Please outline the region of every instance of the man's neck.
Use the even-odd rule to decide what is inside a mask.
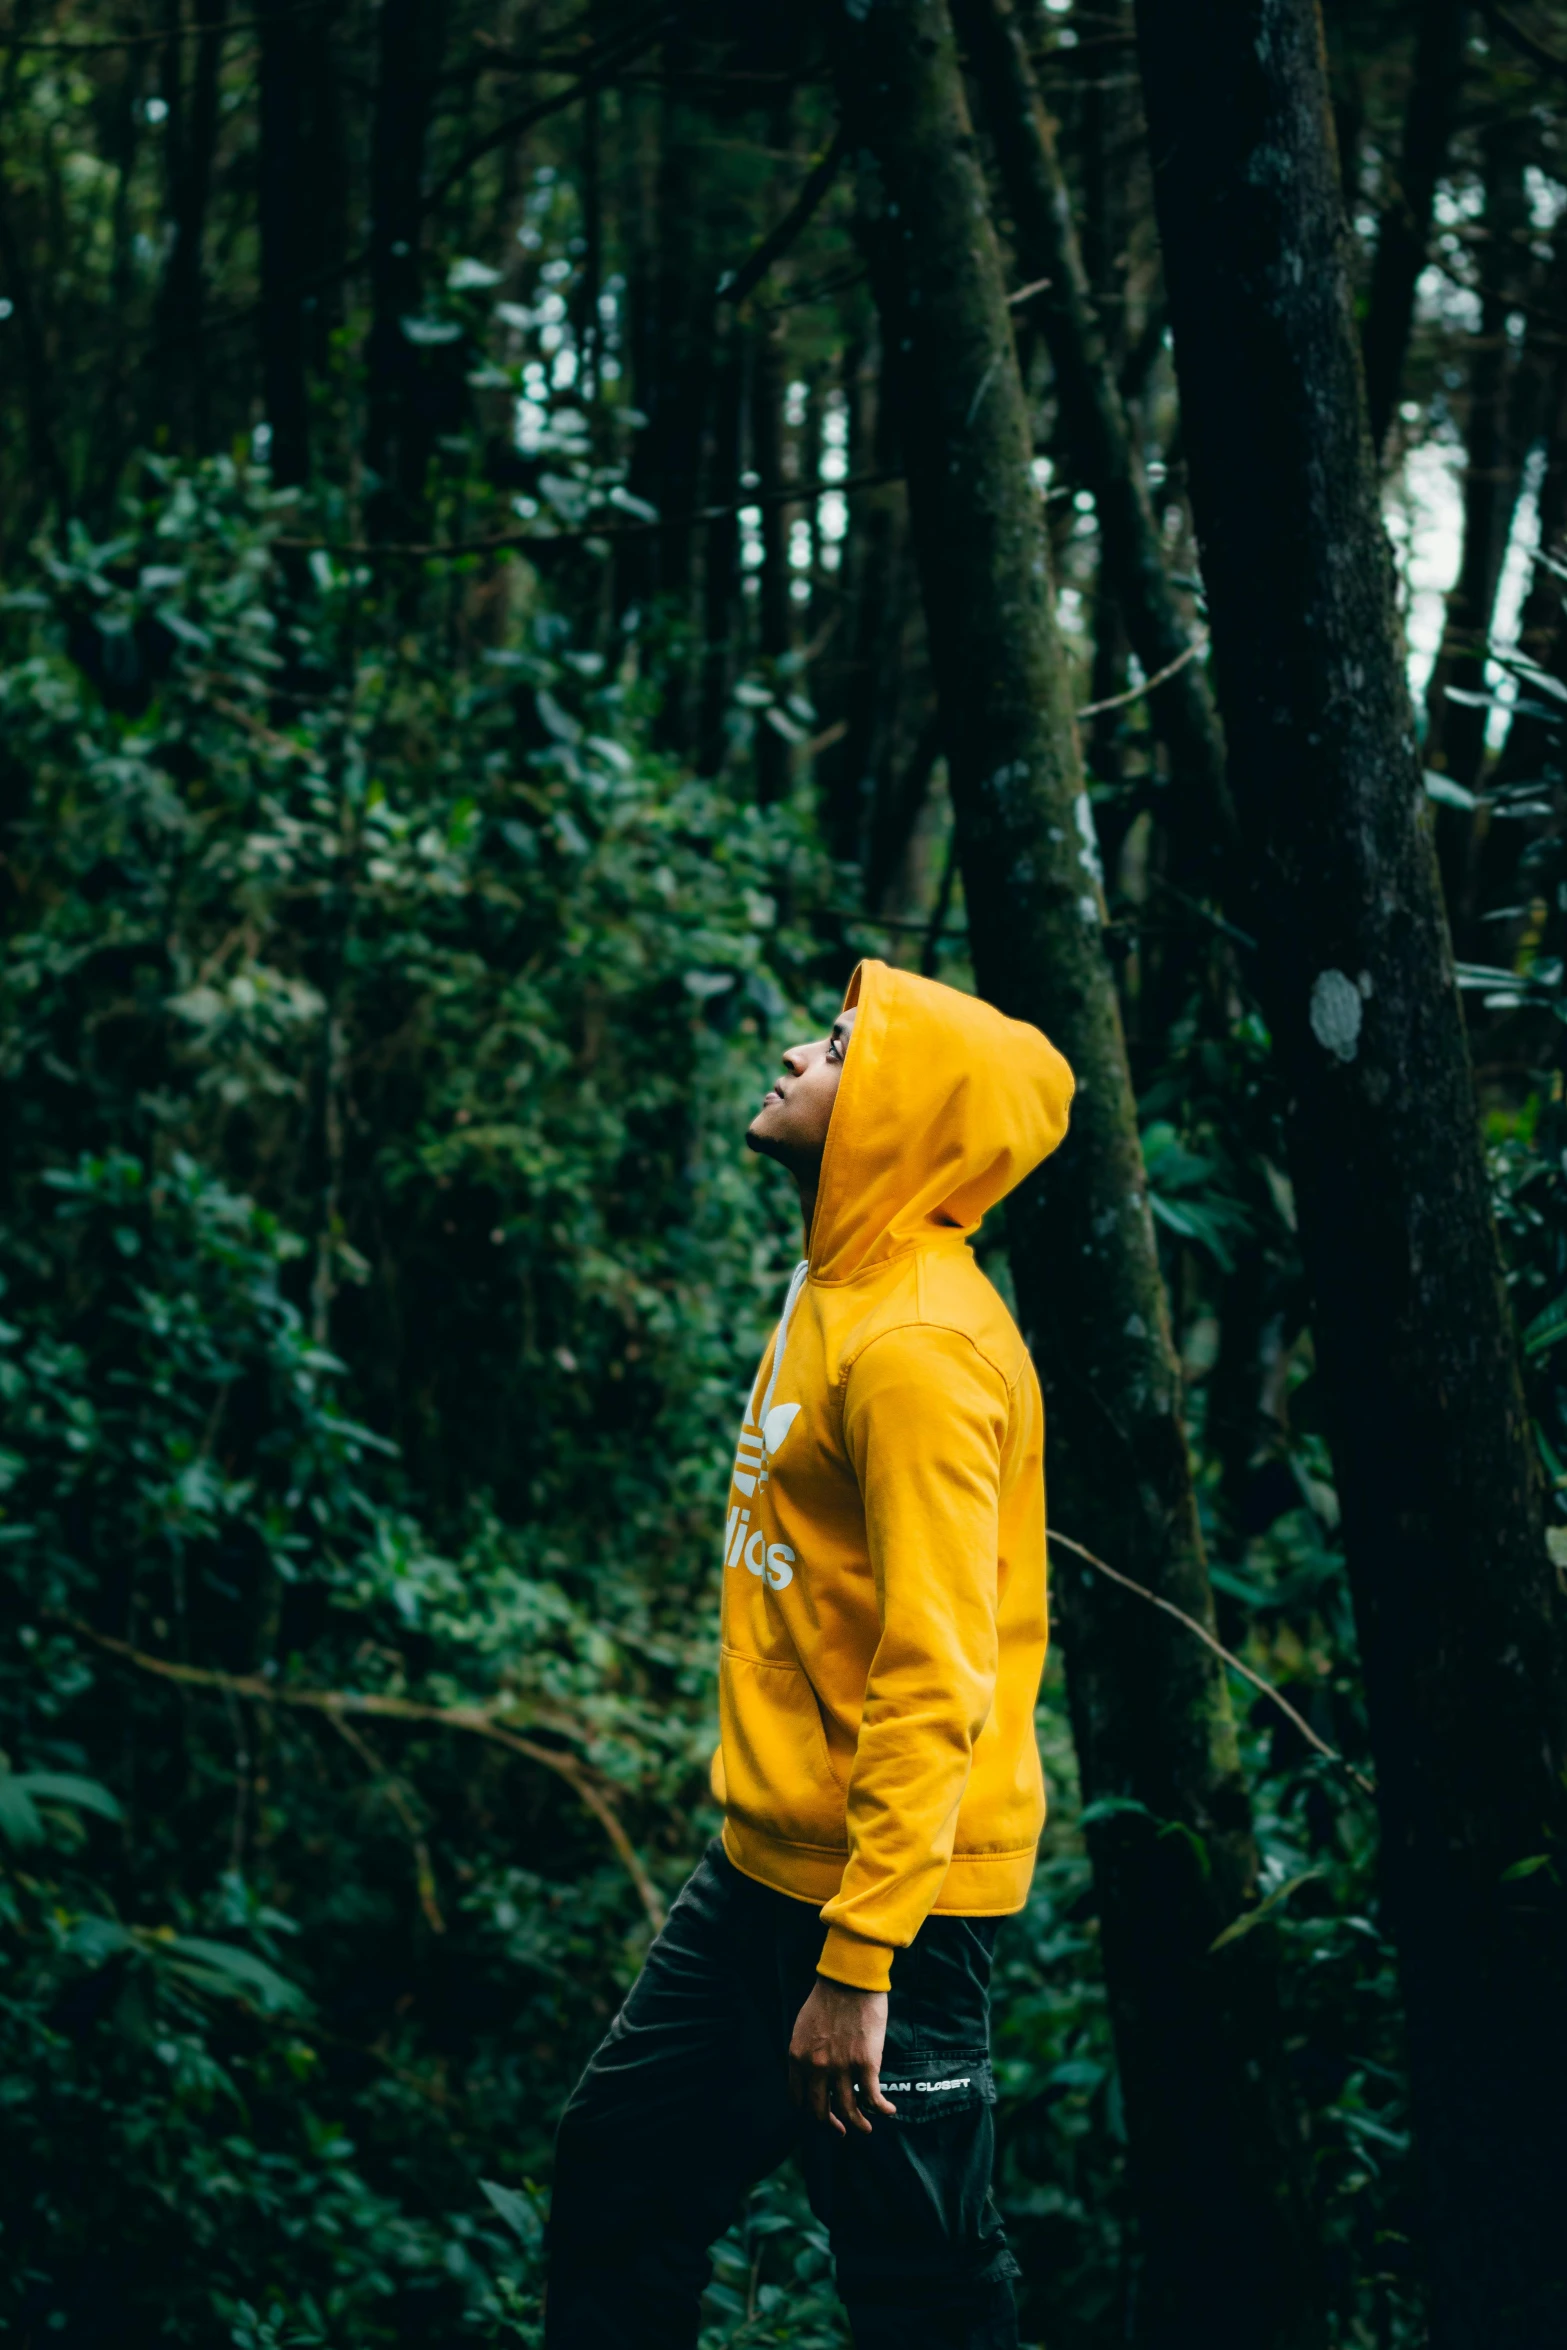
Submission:
[[[805,1251],[809,1251],[810,1237],[819,1186],[819,1165],[806,1172],[795,1171],[795,1179],[799,1194],[803,1225]]]

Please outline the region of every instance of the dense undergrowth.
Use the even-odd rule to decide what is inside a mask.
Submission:
[[[1,614],[0,787],[7,829],[0,1200],[0,1861],[1,2326],[20,2343],[434,2344],[463,2334],[534,2343],[553,2118],[714,1817],[708,1799],[719,1500],[734,1420],[796,1244],[789,1197],[737,1148],[748,1102],[779,1044],[828,1012],[862,932],[842,920],[804,786],[777,807],[683,770],[651,748],[657,676],[630,627],[579,646],[536,589],[442,578],[427,592],[467,615],[439,659],[367,573],[276,549],[293,511],[254,472],[151,468],[117,539],[48,554]],[[1341,1750],[1364,1752],[1355,1651],[1261,1030],[1243,1000],[1199,992],[1145,1071],[1148,1153],[1179,1311],[1225,1635]],[[1396,1984],[1376,1905],[1371,1806],[1239,1681],[1268,1875],[1252,1930],[1276,1936],[1344,2344],[1415,2343]],[[1057,1655],[1039,1711],[1053,1810],[1032,1902],[1004,1934],[999,1971],[1000,2189],[1027,2272],[1025,2332],[1066,2350],[1130,2338],[1138,2279],[1125,2221],[1124,2144]],[[841,2341],[825,2244],[788,2176],[761,2189],[718,2258],[707,2343]],[[1548,1371],[1560,1243],[1547,1102],[1498,1126],[1508,1230]],[[1262,1415],[1229,1378],[1237,1351],[1272,1368]]]

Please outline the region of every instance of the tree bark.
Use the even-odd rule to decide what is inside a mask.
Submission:
[[[418,536],[427,466],[434,438],[429,390],[421,354],[403,331],[403,318],[417,312],[420,303],[424,160],[435,87],[447,26],[446,0],[381,0],[377,85],[370,167],[372,321],[368,341],[366,457],[379,482],[367,506],[374,534]]]
[[[743,617],[739,516],[728,510],[708,526],[703,562],[703,635],[701,655],[701,698],[697,750],[698,772],[712,777],[720,774],[728,761],[733,690],[741,647]],[[731,509],[739,499],[744,380],[744,327],[731,316],[722,328],[713,386],[711,436],[707,480],[710,502]]]
[[[166,17],[169,33],[164,68],[170,208],[173,233],[157,311],[168,412],[176,444],[188,452],[205,446],[208,426],[204,337],[205,289],[204,244],[219,124],[220,78],[227,0],[204,2],[189,91],[185,90],[182,69],[183,28],[180,0],[167,0]]]
[[[264,407],[271,430],[270,460],[273,479],[282,486],[302,483],[309,473],[309,417],[306,372],[305,285],[309,233],[303,204],[306,185],[301,113],[305,80],[297,0],[264,0],[260,21],[260,130],[258,203],[261,256],[261,347]]]
[[[1074,1064],[1080,1083],[1070,1140],[1020,1200],[1010,1228],[1018,1301],[1047,1389],[1051,1499],[1059,1524],[1202,1621],[1213,1616],[1123,1039],[1102,937],[1103,903],[1064,663],[1056,635],[1046,537],[1002,273],[944,0],[826,1],[844,127],[859,161],[863,231],[895,378],[914,535],[935,668],[977,980],[1005,1011],[1044,1024]],[[1215,1955],[1209,1945],[1253,1895],[1258,1861],[1225,1683],[1209,1650],[1160,1613],[1069,1567],[1054,1577],[1085,1792],[1107,1806],[1089,1824],[1105,1964],[1125,2096],[1145,2267],[1137,2340],[1148,2346],[1307,2345],[1323,2339],[1317,2290],[1294,2174],[1296,2142],[1282,2085],[1265,1936],[1246,1936]]]
[[[1427,0],[1419,12],[1415,55],[1396,178],[1381,211],[1362,340],[1372,445],[1380,454],[1396,407],[1410,338],[1417,282],[1425,263],[1437,184],[1446,160],[1461,88],[1468,11],[1464,0]]]
[[[1567,217],[1557,222],[1541,308],[1543,314],[1531,318],[1528,334],[1531,359],[1538,376],[1542,467],[1537,497],[1538,551],[1559,561],[1567,556]],[[1567,629],[1564,625],[1564,582],[1544,563],[1536,563],[1520,617],[1519,647],[1522,653],[1546,672],[1567,683]],[[1542,697],[1524,691],[1519,700],[1530,707],[1514,714],[1497,766],[1496,781],[1511,783],[1539,778],[1562,731],[1561,720],[1537,715]]]
[[[958,0],[954,13],[980,82],[1025,282],[1047,280],[1032,302],[1054,365],[1064,443],[1097,508],[1103,570],[1146,678],[1175,670],[1149,697],[1149,718],[1170,752],[1172,780],[1185,792],[1201,827],[1217,842],[1231,831],[1222,732],[1203,667],[1191,657],[1194,637],[1171,584],[1138,453],[1086,271],[1049,120],[1012,0]]]
[[[1529,430],[1520,431],[1517,398],[1518,362],[1508,336],[1508,320],[1522,296],[1527,273],[1529,216],[1517,124],[1505,119],[1486,126],[1486,237],[1481,268],[1481,316],[1471,355],[1465,435],[1462,550],[1458,574],[1446,601],[1443,636],[1427,693],[1426,763],[1471,787],[1477,782],[1484,757],[1487,712],[1473,704],[1447,700],[1450,686],[1471,694],[1483,690],[1488,637],[1520,489]],[[1448,876],[1448,906],[1457,929],[1463,880],[1461,869]],[[1453,829],[1456,867],[1474,827],[1462,818]]]
[[[793,642],[788,559],[789,508],[781,501],[786,486],[784,437],[785,359],[780,321],[765,316],[756,323],[751,339],[750,453],[760,492],[759,651],[768,681],[781,695],[789,690],[787,672],[780,667]],[[790,744],[763,714],[756,734],[758,799],[765,805],[781,799],[787,793],[791,763]]]
[[[904,653],[909,635],[909,610],[919,593],[909,574],[907,498],[900,482],[891,481],[851,503],[844,561],[845,585],[839,631],[844,653],[828,677],[834,693],[823,715],[843,720],[844,735],[818,764],[823,829],[834,860],[864,866],[878,786],[899,733],[906,700]],[[887,355],[880,351],[852,372],[848,472],[894,472],[901,463]]]
[[[644,245],[639,228],[633,293],[642,310],[633,338],[634,400],[647,421],[633,444],[631,489],[671,518],[691,515],[702,502],[700,472],[712,378],[717,272],[712,247],[711,216],[718,194],[710,168],[711,133],[689,91],[699,57],[690,25],[677,20],[663,45],[657,133],[651,240]],[[627,548],[621,568],[620,599],[659,609],[669,635],[664,660],[665,691],[656,729],[660,746],[684,755],[699,722],[688,646],[697,629],[695,533],[677,524]]]
[[[1425,2252],[1436,2350],[1528,2350],[1567,2337],[1567,2130],[1567,1921],[1555,1873],[1508,1874],[1555,1846],[1563,1830],[1567,1718],[1563,1597],[1544,1552],[1534,1454],[1508,1314],[1402,656],[1352,317],[1320,23],[1313,0],[1138,0],[1139,38],[1194,505],[1202,546],[1231,776],[1255,890],[1258,978],[1287,1094],[1291,1158],[1357,1614],[1378,1776],[1385,1896],[1400,1954],[1426,2218]]]

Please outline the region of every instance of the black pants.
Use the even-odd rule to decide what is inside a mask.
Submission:
[[[857,2350],[1011,2350],[1018,2341],[1010,2280],[1017,2272],[990,2189],[993,2137],[988,1990],[996,1926],[980,1919],[932,1918],[894,1962],[882,2083],[898,2117],[874,2114],[872,2134],[838,2133],[797,2113],[787,2100],[787,2051],[795,2019],[813,1983],[824,1932],[815,1908],[757,1885],[735,1869],[715,1842],[683,1890],[636,1983],[569,2102],[560,2127],[552,2216],[545,2341],[549,2350],[691,2350],[710,2269],[709,2248],[739,2216],[749,2189],[793,2152],[799,2155],[813,2209],[829,2232]]]

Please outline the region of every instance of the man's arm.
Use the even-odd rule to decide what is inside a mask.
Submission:
[[[886,2111],[877,2083],[893,1952],[911,1942],[937,1896],[951,1859],[958,1812],[968,1782],[973,1745],[991,1709],[997,1663],[996,1591],[1000,1458],[1010,1402],[1001,1374],[960,1333],[912,1325],[873,1340],[848,1374],[844,1434],[861,1489],[882,1632],[870,1672],[847,1799],[849,1855],[840,1890],[821,1912],[828,1929],[818,1974],[838,1992],[877,1995],[878,2006],[848,2003],[819,1988],[802,2011],[790,2052],[796,2080],[820,2112],[830,2094],[843,2112],[849,2075]]]

